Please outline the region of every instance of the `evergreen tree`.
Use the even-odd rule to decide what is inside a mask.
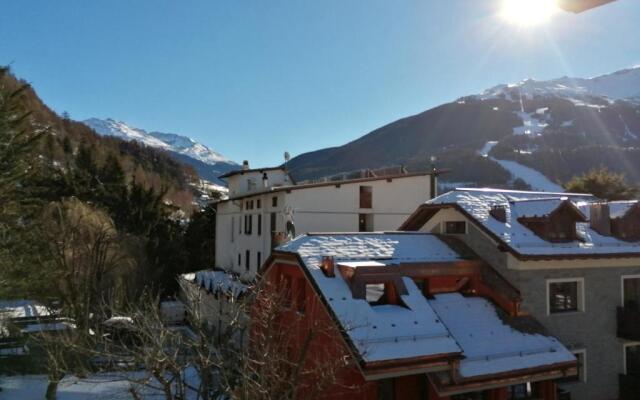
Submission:
[[[189,271],[193,271],[210,268],[213,268],[215,261],[215,234],[216,212],[215,207],[210,205],[203,210],[194,213],[192,216],[185,232],[185,248],[188,254],[188,263],[187,267]]]
[[[602,199],[613,201],[614,200],[626,200],[635,198],[638,194],[638,188],[630,185],[626,181],[624,175],[612,172],[602,166],[601,168],[592,170],[581,176],[574,177],[565,185],[565,189],[570,192],[585,193],[590,193]]]

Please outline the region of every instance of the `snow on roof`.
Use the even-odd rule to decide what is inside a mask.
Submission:
[[[371,260],[383,267],[403,262],[458,261],[461,257],[434,235],[398,233],[367,233],[363,234],[334,234],[301,236],[276,249],[280,251],[298,253],[332,310],[364,360],[370,362],[454,353],[459,353],[460,349],[419,290],[410,278],[403,278],[408,294],[400,296],[407,308],[396,305],[371,306],[365,299],[354,299],[349,285],[339,273],[329,279],[320,269],[321,258],[325,255],[333,255],[338,263]]]
[[[204,286],[204,288],[213,292],[217,290],[229,293],[235,296],[245,292],[247,290],[247,286],[238,280],[233,276],[223,271],[213,270],[202,270],[192,273],[183,274],[182,278],[188,281],[195,282],[199,285]]]
[[[471,378],[484,375],[501,373],[536,367],[550,366],[554,364],[575,361],[575,357],[555,338],[539,334],[532,334],[521,332],[506,324],[500,319],[494,306],[486,299],[479,297],[464,297],[458,293],[438,294],[429,303],[447,327],[462,349],[465,358],[461,360],[459,372],[463,378]]]
[[[627,242],[611,236],[604,236],[591,229],[589,223],[577,223],[576,228],[581,241],[576,241],[564,243],[552,243],[541,238],[532,231],[517,221],[518,217],[547,214],[554,209],[564,200],[571,201],[588,219],[589,215],[589,205],[600,200],[589,194],[515,191],[495,189],[475,189],[459,188],[430,200],[426,204],[457,204],[483,226],[520,254],[533,256],[538,255],[576,255],[630,253],[640,253],[640,242]],[[493,206],[501,206],[505,208],[507,217],[504,223],[492,217],[489,212]],[[613,214],[618,215],[625,207],[631,207],[623,202],[613,202]]]
[[[24,318],[48,316],[51,312],[45,306],[32,300],[4,300],[0,302],[0,319],[5,318],[13,319],[16,318]]]
[[[334,256],[336,261],[347,262],[376,260],[385,262],[385,264],[405,262],[418,262],[455,261],[461,259],[459,255],[438,238],[432,235],[420,233],[390,232],[370,232],[364,233],[310,234],[301,236],[290,242],[278,247],[278,251],[295,252],[306,258],[319,263],[322,256]]]
[[[436,236],[422,233],[368,233],[364,234],[333,234],[300,236],[276,250],[297,253],[331,309],[365,361],[397,360],[430,355],[461,353],[465,358],[461,361],[460,371],[463,377],[473,377],[533,367],[541,367],[557,363],[575,361],[574,356],[556,339],[538,334],[525,334],[504,324],[491,303],[481,297],[464,297],[458,293],[437,295],[434,299],[428,301],[410,277],[402,277],[408,293],[400,296],[405,306],[394,305],[370,305],[365,299],[355,299],[348,284],[340,273],[328,278],[320,269],[322,255],[333,254],[338,265],[361,266],[377,266],[381,268],[391,268],[401,262],[428,262],[457,261],[462,258]]]
[[[62,321],[64,322],[44,323],[30,324],[21,329],[21,333],[33,333],[55,331],[60,331],[74,329],[76,328],[75,324],[70,322]]]

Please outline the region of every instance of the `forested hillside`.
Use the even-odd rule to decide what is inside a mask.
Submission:
[[[126,301],[148,290],[161,294],[174,293],[176,274],[199,268],[211,267],[213,260],[213,212],[208,210],[192,212],[192,194],[188,183],[196,177],[194,172],[161,152],[135,143],[100,137],[85,125],[57,115],[43,103],[26,83],[18,80],[4,67],[0,72],[0,297],[28,298],[47,303],[55,298],[63,313],[81,323],[91,316],[91,306],[106,298],[116,301]]]

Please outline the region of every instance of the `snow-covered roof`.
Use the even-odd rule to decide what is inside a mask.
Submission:
[[[11,319],[22,318],[41,317],[50,315],[50,311],[44,305],[32,300],[4,300],[0,302],[0,319],[4,318]]]
[[[329,278],[321,269],[322,256],[333,255],[337,264],[355,268],[365,267],[393,268],[405,263],[454,262],[462,260],[460,256],[434,234],[388,232],[383,233],[337,234],[314,234],[301,236],[278,248],[277,252],[295,253],[299,256],[310,277],[364,361],[400,361],[411,358],[444,355],[460,355],[465,356],[464,377],[497,373],[521,368],[520,361],[524,367],[545,366],[558,362],[575,360],[557,340],[541,335],[528,335],[512,329],[501,321],[491,303],[481,298],[466,298],[458,294],[436,296],[435,300],[428,300],[410,277],[401,277],[408,293],[399,296],[406,307],[398,305],[371,305],[365,299],[355,298],[348,283],[340,272]],[[472,343],[475,335],[477,342]]]
[[[238,280],[233,276],[223,271],[215,270],[203,270],[192,273],[183,274],[182,278],[187,281],[194,282],[212,292],[217,291],[221,291],[236,296],[243,293],[247,290],[247,286]]]
[[[301,236],[276,249],[280,251],[298,253],[329,305],[365,361],[379,361],[454,353],[461,351],[445,327],[439,320],[421,292],[409,278],[403,279],[409,293],[400,297],[409,308],[394,305],[372,306],[364,299],[354,299],[350,287],[340,274],[329,278],[320,269],[322,256],[333,255],[337,263],[363,261],[376,261],[383,266],[405,262],[458,261],[461,257],[435,236],[423,234],[391,233],[369,233],[365,234],[326,234]]]
[[[464,378],[471,378],[479,376],[514,371],[546,365],[550,365],[574,361],[575,357],[555,338],[539,334],[524,333],[504,323],[499,317],[496,312],[495,306],[485,299],[480,297],[465,297],[457,293],[448,293],[435,296],[429,303],[449,330],[462,350],[465,357],[460,363],[459,374]]]
[[[602,236],[591,228],[589,223],[577,222],[576,227],[580,240],[563,243],[553,243],[545,240],[517,221],[519,217],[547,215],[556,208],[565,200],[570,201],[588,220],[590,204],[601,201],[589,194],[514,191],[495,189],[468,189],[462,188],[454,190],[428,201],[426,205],[458,205],[480,225],[519,254],[527,256],[548,256],[599,255],[637,253],[640,255],[640,242],[632,242],[624,241],[612,236]],[[613,217],[625,212],[634,202],[611,202],[611,212]],[[495,206],[503,206],[506,212],[506,221],[502,222],[490,215],[490,209]]]

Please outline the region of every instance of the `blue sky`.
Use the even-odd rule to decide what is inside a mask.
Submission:
[[[563,76],[593,76],[640,64],[640,1],[624,0],[581,14],[556,14],[548,23],[523,29],[508,23],[496,16],[502,0],[304,0],[230,0],[226,1],[126,0],[37,0],[4,2],[0,16],[0,64],[10,64],[17,75],[32,83],[45,102],[58,112],[67,111],[75,119],[112,117],[146,129],[180,133],[195,138],[235,160],[250,159],[252,166],[279,164],[285,149],[294,154],[344,144],[382,125],[500,83],[516,81],[526,77],[545,79]]]

